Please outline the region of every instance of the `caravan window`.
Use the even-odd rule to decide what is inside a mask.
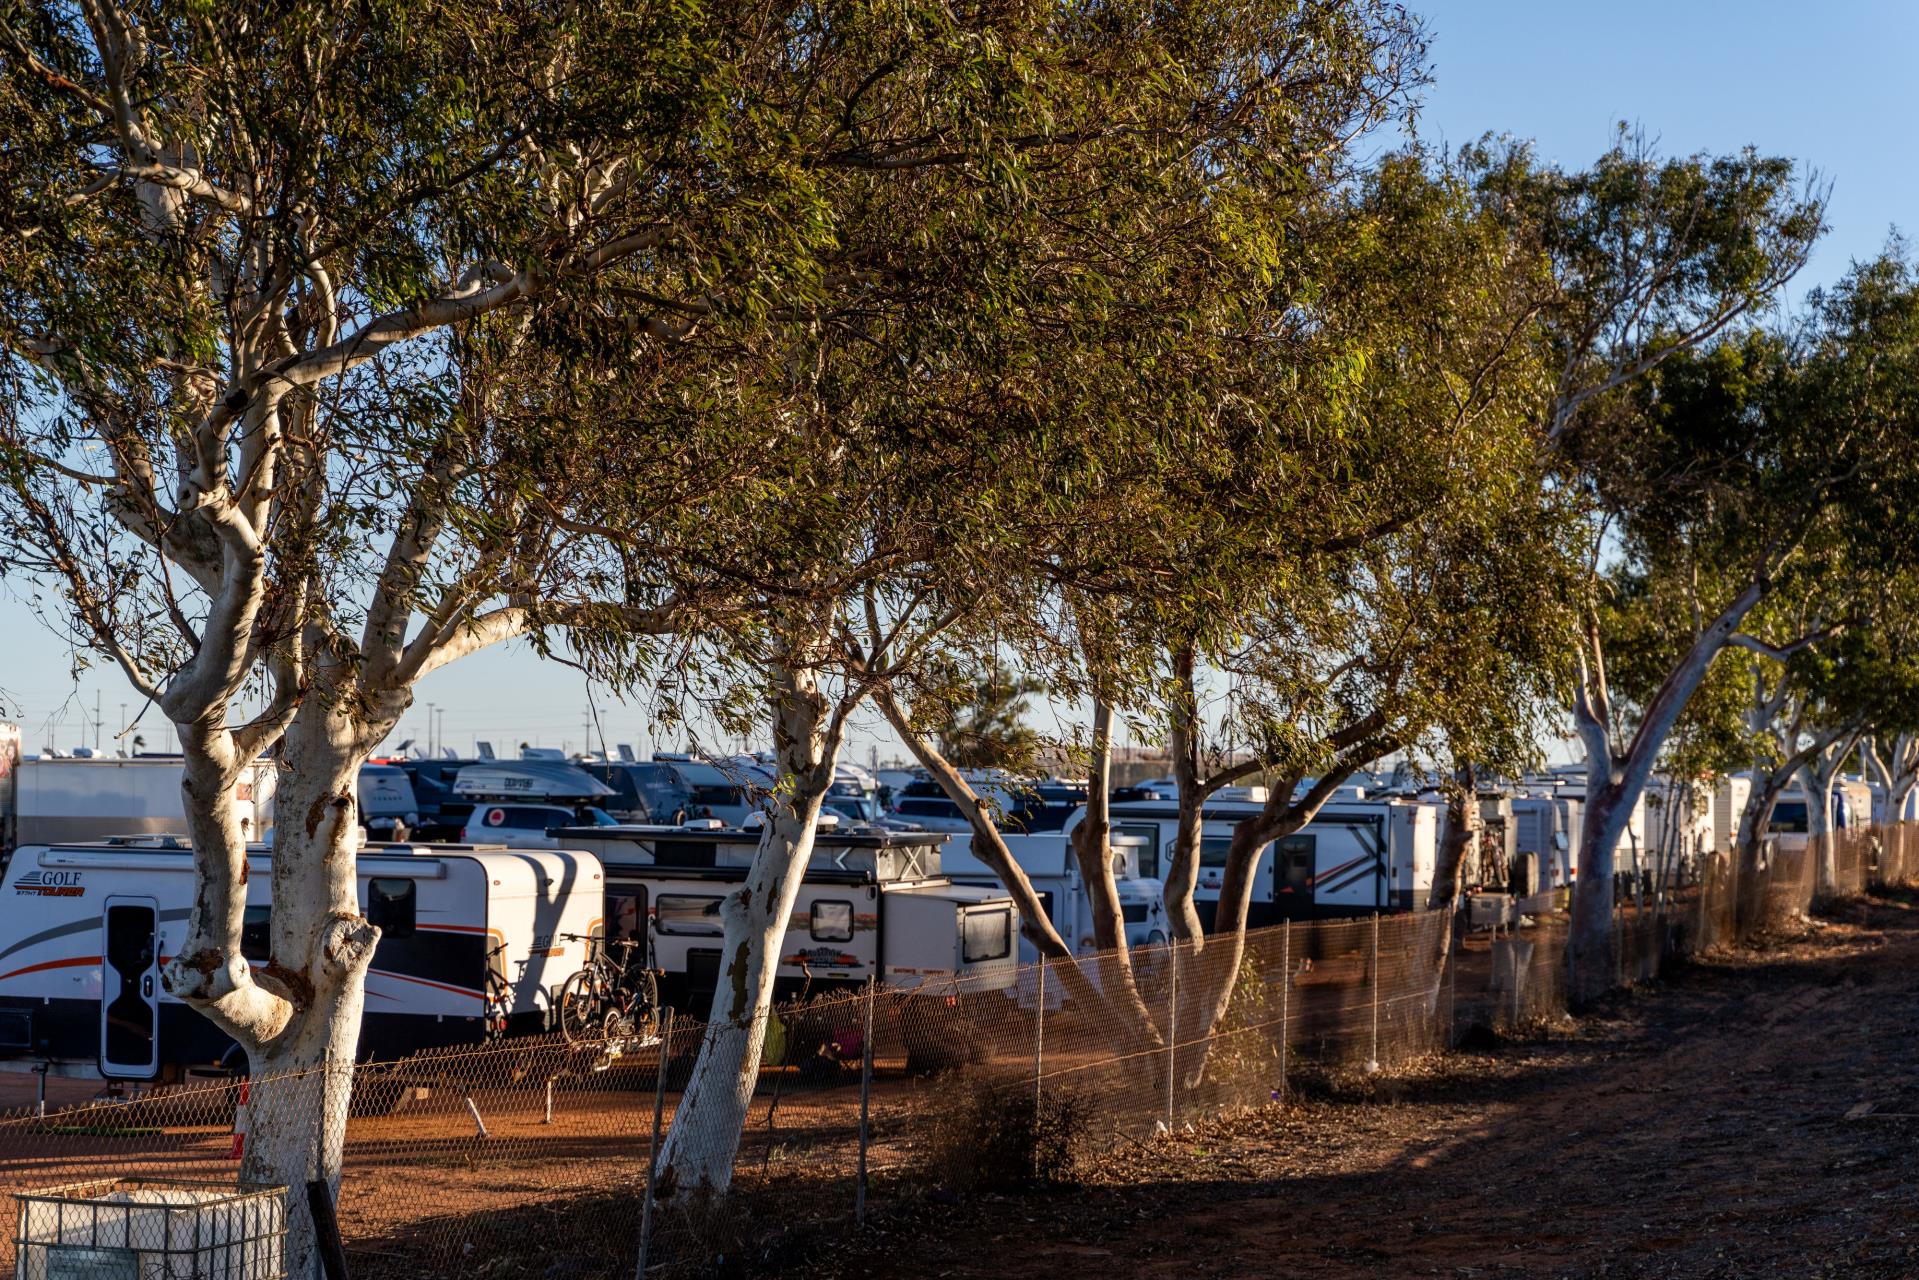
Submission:
[[[1005,958],[1011,951],[1011,910],[969,913],[962,918],[962,960],[968,964]]]
[[[1228,852],[1231,846],[1231,836],[1203,836],[1201,841],[1200,864],[1201,868],[1222,868],[1226,866]]]
[[[605,896],[605,919],[601,927],[603,942],[632,941],[644,942],[646,915],[646,887],[622,887],[618,889],[609,889]],[[608,954],[620,954],[609,950]]]
[[[244,910],[241,944],[242,956],[248,960],[265,962],[271,958],[271,942],[270,931],[271,907],[267,905],[249,905]]]
[[[964,819],[964,815],[957,804],[949,799],[908,798],[902,800],[896,805],[895,812],[903,816],[954,819]]]
[[[404,878],[375,878],[368,882],[366,919],[381,930],[384,938],[404,938],[414,936],[416,920],[416,881]]]
[[[655,922],[658,933],[664,935],[687,936],[723,936],[724,931],[719,914],[723,898],[713,897],[662,894],[656,898]]]
[[[1782,801],[1776,804],[1769,825],[1769,832],[1803,834],[1809,831],[1808,805],[1803,801]]]
[[[1122,906],[1122,916],[1125,923],[1133,924],[1146,922],[1149,918],[1150,912],[1150,904],[1146,902],[1124,902]]]
[[[854,935],[854,908],[852,902],[832,901],[817,901],[812,904],[809,929],[812,940],[823,942],[842,942],[851,941]]]

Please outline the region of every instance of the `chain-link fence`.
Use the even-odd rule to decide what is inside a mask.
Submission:
[[[673,1269],[801,1247],[808,1232],[831,1232],[889,1199],[1070,1174],[1075,1160],[1208,1116],[1269,1102],[1330,1075],[1388,1073],[1469,1037],[1506,1034],[1564,1015],[1568,920],[1561,899],[1527,899],[1490,929],[1470,930],[1443,912],[1293,922],[1247,934],[1241,953],[1226,939],[1027,967],[1009,985],[956,982],[904,991],[845,992],[782,1007],[769,1024],[762,1066],[746,1087],[745,1123],[724,1202],[692,1192],[679,1170],[713,1170],[717,1158],[689,1138],[650,1181],[657,1145],[687,1099],[705,1025],[681,1016],[662,1037],[578,1045],[543,1036],[362,1067],[355,1078],[337,1215],[354,1276],[633,1276],[644,1237],[649,1269]],[[254,1100],[298,1081],[208,1081],[96,1099],[97,1082],[11,1076],[45,1095],[1,1094],[24,1104],[0,1117],[0,1196],[115,1178],[235,1186]],[[1837,895],[1919,877],[1919,828],[1909,824],[1768,849],[1751,865],[1714,855],[1678,885],[1622,885],[1614,926],[1621,980],[1652,978],[1666,958],[1733,943],[1812,908],[1823,855]],[[16,1269],[16,1244],[0,1240],[0,1272]],[[694,1110],[729,1092],[718,1080]]]

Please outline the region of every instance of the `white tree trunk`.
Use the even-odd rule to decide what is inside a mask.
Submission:
[[[729,1189],[735,1158],[759,1073],[768,1016],[772,1010],[781,943],[811,855],[821,805],[832,779],[838,746],[837,733],[829,733],[827,700],[818,689],[818,672],[802,667],[778,672],[772,706],[779,782],[753,863],[743,884],[726,898],[721,912],[724,929],[720,981],[697,1059],[662,1151],[659,1197],[666,1200],[677,1194],[722,1195]]]
[[[1589,788],[1583,812],[1579,870],[1573,894],[1569,949],[1573,999],[1582,1003],[1595,999],[1613,986],[1616,960],[1613,944],[1616,851],[1629,826],[1637,792],[1615,781]]]
[[[365,980],[380,933],[362,915],[359,901],[357,779],[360,766],[398,717],[394,708],[370,722],[316,697],[303,705],[283,739],[273,855],[272,960],[260,976],[281,986],[299,1011],[283,1033],[264,1042],[247,1044],[253,1079],[243,1177],[286,1184],[295,1190],[289,1213],[288,1266],[292,1278],[320,1274],[303,1192],[306,1182],[325,1178],[337,1193],[363,1006]]]
[[[1617,846],[1629,827],[1631,815],[1676,721],[1706,675],[1715,656],[1732,641],[1742,623],[1766,593],[1769,583],[1753,581],[1697,636],[1649,702],[1628,748],[1621,756],[1612,747],[1612,714],[1596,632],[1581,660],[1586,663],[1573,714],[1586,756],[1587,788],[1568,950],[1570,998],[1577,1004],[1594,1000],[1613,985],[1615,969],[1612,923]]]
[[[1806,795],[1808,820],[1808,849],[1815,862],[1816,874],[1814,890],[1817,898],[1827,898],[1837,891],[1837,864],[1834,829],[1832,788],[1856,740],[1853,734],[1847,733],[1821,746],[1798,769],[1798,778]]]
[[[317,697],[302,706],[282,740],[272,877],[271,959],[255,969],[240,954],[248,871],[233,804],[230,736],[224,732],[191,734],[186,755],[187,816],[199,872],[197,898],[186,941],[165,975],[170,990],[225,1030],[248,1055],[250,1076],[249,1124],[241,1178],[289,1186],[287,1255],[288,1275],[300,1280],[320,1274],[305,1192],[307,1182],[324,1178],[337,1190],[367,971],[379,933],[360,915],[357,878],[357,773],[373,745],[391,728],[392,718],[371,724],[334,712]]]

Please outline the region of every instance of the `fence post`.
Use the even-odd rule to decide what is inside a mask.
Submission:
[[[1516,922],[1511,939],[1512,953],[1512,1027],[1516,1035],[1521,1023],[1521,999],[1520,990],[1522,981],[1520,967],[1522,952],[1520,931]]]
[[[1036,980],[1035,1043],[1033,1064],[1035,1116],[1038,1116],[1042,1097],[1044,1028],[1044,1018],[1046,991],[1047,956],[1041,955],[1039,962]]]
[[[1380,1069],[1379,1056],[1379,948],[1380,915],[1376,910],[1372,916],[1370,977],[1372,990],[1371,1027],[1371,1051],[1366,1067],[1367,1073],[1375,1073]]]
[[[1289,996],[1292,973],[1290,961],[1290,918],[1282,921],[1282,974],[1279,1042],[1279,1074],[1280,1092],[1282,1097],[1289,1095],[1287,1039],[1289,1026]]]
[[[873,1065],[873,1038],[874,1008],[877,992],[876,980],[869,980],[864,1011],[863,1054],[862,1058],[858,1161],[858,1181],[856,1189],[856,1226],[864,1227],[868,1171],[870,1096]]]
[[[1168,1058],[1165,1087],[1165,1123],[1168,1134],[1172,1132],[1174,1121],[1174,1093],[1178,1059],[1178,1001],[1179,947],[1177,939],[1172,946],[1169,980],[1168,1039]]]
[[[1445,1047],[1449,1050],[1455,1047],[1458,1029],[1457,978],[1458,965],[1457,956],[1462,940],[1462,929],[1459,917],[1459,908],[1456,903],[1451,912],[1448,927],[1453,930],[1448,946],[1445,960],[1447,992],[1447,1004],[1445,1028]]]
[[[664,1009],[658,1061],[656,1069],[656,1092],[650,1143],[648,1173],[643,1200],[641,1232],[634,1280],[643,1280],[646,1270],[652,1230],[652,1221],[659,1162],[664,1097],[668,1067],[671,1060],[674,1010]]]

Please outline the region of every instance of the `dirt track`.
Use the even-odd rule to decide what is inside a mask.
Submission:
[[[809,1274],[1043,1278],[1215,1276],[1919,1276],[1919,909],[1874,899],[1762,947],[1715,958],[1535,1039],[1452,1056],[1378,1085],[1357,1082],[1146,1147],[1128,1147],[1092,1168],[1086,1186],[891,1208],[864,1239],[828,1247]]]

